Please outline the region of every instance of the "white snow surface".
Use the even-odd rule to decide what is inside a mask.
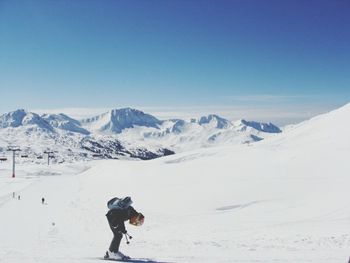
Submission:
[[[46,166],[42,164],[19,164],[16,178],[11,178],[11,168],[9,163],[0,163],[0,262],[13,263],[99,262],[110,243],[112,235],[105,217],[107,201],[113,197],[132,196],[134,207],[145,215],[145,223],[141,228],[126,224],[128,231],[133,237],[129,246],[122,240],[121,251],[131,257],[149,259],[153,262],[307,262],[347,262],[350,255],[350,203],[349,199],[350,141],[350,104],[342,108],[289,128],[282,133],[253,144],[224,146],[193,150],[149,161],[105,160]],[[43,196],[46,204],[40,204]]]

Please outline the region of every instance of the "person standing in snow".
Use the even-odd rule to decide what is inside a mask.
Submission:
[[[132,201],[130,197],[126,197],[122,199],[116,198],[111,199],[107,204],[109,210],[106,216],[110,227],[114,235],[108,251],[106,253],[105,258],[115,259],[120,260],[127,259],[129,258],[119,251],[120,243],[124,233],[128,238],[127,231],[125,227],[124,221],[129,220],[130,224],[138,226],[142,225],[144,220],[144,216],[136,211],[131,205]]]

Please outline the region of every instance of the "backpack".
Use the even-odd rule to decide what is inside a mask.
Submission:
[[[116,197],[113,198],[107,202],[107,206],[109,210],[116,209],[127,209],[130,205],[131,207],[132,201],[130,197],[126,197],[122,198],[123,199]]]

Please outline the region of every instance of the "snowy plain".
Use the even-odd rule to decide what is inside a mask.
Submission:
[[[121,251],[131,257],[149,259],[155,262],[316,262],[347,262],[350,255],[350,200],[349,196],[350,144],[350,104],[339,109],[296,125],[273,137],[250,144],[197,149],[149,161],[105,160],[47,166],[42,164],[19,164],[16,178],[11,178],[11,162],[0,163],[0,262],[16,263],[99,262],[113,237],[105,217],[107,211],[106,202],[114,196],[131,196],[134,201],[134,208],[146,215],[145,224],[141,227],[127,226],[128,232],[134,237],[127,246],[122,239]],[[41,197],[45,197],[45,204],[41,203]]]

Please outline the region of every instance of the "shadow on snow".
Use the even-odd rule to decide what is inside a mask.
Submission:
[[[173,262],[158,261],[154,260],[145,258],[133,258],[125,260],[116,260],[110,259],[98,258],[98,259],[111,262],[122,262],[139,263],[175,263]]]

